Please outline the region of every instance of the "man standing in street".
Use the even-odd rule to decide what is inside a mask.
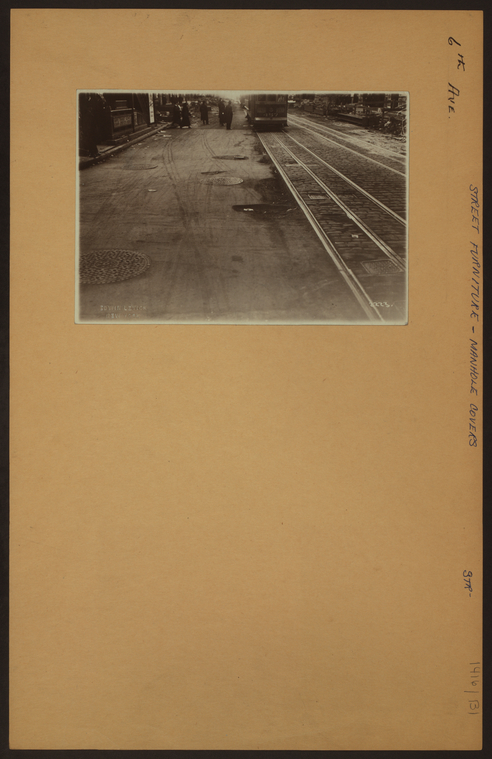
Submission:
[[[181,125],[181,111],[180,107],[176,102],[173,106],[172,117],[172,126],[173,128],[180,127]]]
[[[223,126],[225,122],[225,108],[224,101],[220,98],[218,102],[218,106],[219,118],[220,126]]]
[[[227,130],[230,130],[232,122],[233,114],[232,102],[233,101],[229,100],[227,105],[225,108],[225,121],[227,126]]]
[[[208,125],[209,122],[208,117],[208,106],[205,100],[204,99],[200,107],[201,118],[202,120],[202,125]]]
[[[188,105],[186,101],[182,104],[181,115],[181,128],[187,127],[191,129],[191,117]]]

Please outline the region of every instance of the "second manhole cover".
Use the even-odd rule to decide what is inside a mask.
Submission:
[[[204,183],[218,185],[234,185],[244,182],[241,178],[236,177],[224,176],[213,176],[204,180],[203,179]]]
[[[215,156],[213,157],[217,159],[230,160],[247,160],[247,156],[238,154],[234,155],[225,155]]]

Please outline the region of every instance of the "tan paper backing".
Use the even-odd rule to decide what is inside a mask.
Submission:
[[[18,749],[480,749],[481,715],[469,713],[470,663],[481,662],[481,428],[476,448],[468,443],[469,406],[482,400],[470,394],[470,338],[482,328],[470,318],[471,240],[482,243],[472,228],[469,185],[481,187],[482,13],[464,11],[258,11],[17,9],[12,12],[12,483],[11,748]],[[410,95],[409,326],[398,327],[74,325],[76,89],[255,90],[409,91]],[[448,112],[448,81],[460,89],[454,114]],[[472,597],[463,583],[463,571],[473,571]],[[457,69],[458,52],[464,55],[466,70]]]

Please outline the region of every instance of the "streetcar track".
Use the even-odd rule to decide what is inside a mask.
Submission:
[[[348,136],[337,130],[322,124],[305,119],[298,115],[289,114],[289,119],[299,123],[299,125],[309,124],[309,125],[337,136],[341,139],[350,142],[359,143],[363,148],[363,145],[357,136],[353,135]],[[378,147],[377,149],[388,155],[388,157],[392,157],[405,163],[405,156],[390,149],[385,147]]]
[[[337,129],[330,127],[326,124],[317,122],[301,116],[297,114],[290,114],[288,118],[301,125],[307,124],[338,137],[342,140],[358,144],[362,147],[366,147],[364,142],[357,134],[345,134]],[[406,156],[400,152],[397,152],[388,147],[378,146],[371,144],[370,145],[388,156],[396,159],[405,162]]]
[[[343,259],[341,255],[319,223],[315,216],[298,191],[280,163],[273,154],[263,135],[258,134],[261,143],[297,201],[336,267],[338,271],[354,295],[370,322],[385,321],[378,308],[373,302],[360,281]],[[284,147],[280,141],[277,141]]]
[[[406,178],[406,173],[392,167],[375,159],[363,154],[359,151],[342,144],[324,135],[318,131],[311,129],[303,124],[299,124],[299,128],[301,128],[328,142],[332,143],[343,149],[351,152],[355,154],[359,157],[376,164],[380,167],[384,168]]]
[[[345,213],[378,247],[401,271],[405,271],[405,264],[401,257],[378,235],[354,212],[347,206],[345,202],[330,189],[312,170],[312,169],[303,162],[275,135],[274,137],[276,141],[291,157],[295,159],[300,166],[305,170],[326,193]],[[306,148],[312,155],[316,155],[313,152]]]
[[[290,133],[284,132],[289,138],[295,142],[302,148],[313,155],[320,162],[327,166],[331,170],[364,195],[382,210],[392,216],[397,221],[406,227],[406,220],[404,219],[395,212],[358,185],[331,165],[318,156],[306,146],[301,143],[293,137]]]

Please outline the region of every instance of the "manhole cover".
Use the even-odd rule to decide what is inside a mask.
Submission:
[[[243,155],[223,155],[219,156],[215,156],[213,157],[217,159],[230,160],[247,160],[247,156]]]
[[[376,260],[378,261],[364,262],[363,261],[362,265],[369,274],[377,275],[382,274],[391,274],[398,273],[400,270],[394,263],[388,260]]]
[[[150,260],[147,255],[133,251],[117,249],[111,250],[97,250],[81,255],[79,268],[81,284],[104,284],[122,281],[137,276],[145,271],[150,265]]]
[[[157,168],[157,165],[137,164],[133,165],[129,165],[124,167],[125,169],[130,170],[146,170],[153,169]]]
[[[218,176],[214,176],[204,180],[205,183],[219,185],[233,185],[238,184],[243,182],[243,180],[237,177]]]
[[[241,212],[246,212],[258,214],[281,215],[285,215],[289,211],[294,210],[295,207],[284,205],[258,204],[250,204],[246,205],[232,205],[233,210]]]

